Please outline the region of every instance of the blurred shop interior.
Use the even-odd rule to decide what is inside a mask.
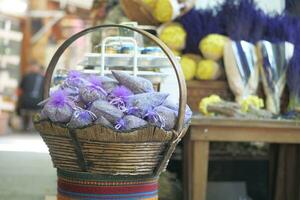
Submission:
[[[53,200],[56,193],[56,172],[52,165],[47,146],[34,128],[31,119],[34,113],[30,108],[24,110],[20,102],[21,98],[30,105],[34,103],[26,100],[26,87],[34,86],[40,81],[36,89],[39,94],[43,93],[42,83],[46,69],[57,48],[67,39],[74,34],[86,28],[103,24],[133,23],[128,17],[135,12],[133,8],[124,6],[129,1],[108,0],[0,0],[0,181],[0,200]],[[262,142],[246,143],[211,143],[207,191],[206,200],[261,200],[272,199],[271,195],[270,182],[272,182],[270,168],[270,154],[272,146]],[[161,200],[182,200],[186,189],[183,176],[184,160],[183,147],[181,143],[176,150],[168,166],[167,171],[161,176],[159,195]],[[59,61],[59,66],[68,71],[82,61],[87,52],[94,52],[94,47],[103,35],[91,34],[80,39],[66,51]],[[255,0],[256,5],[266,13],[274,14],[288,11],[299,15],[300,2],[287,0]],[[195,0],[195,9],[213,9],[224,2],[224,0]],[[163,73],[172,73],[165,81],[163,87],[170,91],[178,99],[177,90],[174,86],[175,74],[171,71],[164,69]],[[160,25],[139,24],[140,27],[149,28],[150,32],[156,32]],[[57,70],[53,78],[59,79],[61,71]],[[289,199],[275,199],[279,200],[291,200]]]

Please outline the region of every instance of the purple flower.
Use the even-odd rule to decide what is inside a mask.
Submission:
[[[125,102],[128,96],[133,95],[133,94],[129,89],[124,86],[117,86],[111,93],[109,97],[109,102],[113,105],[117,107],[121,110],[125,110],[126,106],[125,107]]]

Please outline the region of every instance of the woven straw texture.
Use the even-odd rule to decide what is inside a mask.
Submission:
[[[151,126],[147,127],[127,133],[116,132],[111,129],[99,125],[95,125],[80,129],[72,130],[50,122],[51,121],[41,121],[35,123],[35,127],[40,133],[42,137],[49,149],[51,157],[55,167],[72,171],[85,172],[112,175],[143,175],[152,174],[160,161],[161,161],[166,150],[167,144],[174,136],[174,132],[166,132],[160,129]]]

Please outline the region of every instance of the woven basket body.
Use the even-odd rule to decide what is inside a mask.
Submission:
[[[161,162],[163,157],[166,152],[168,144],[173,138],[175,133],[171,132],[166,132],[158,128],[152,127],[147,127],[127,133],[116,132],[108,128],[98,125],[94,125],[86,128],[74,130],[65,128],[47,121],[40,121],[34,125],[39,132],[49,149],[54,167],[71,171],[97,173],[108,175],[148,175],[153,174],[157,165]]]

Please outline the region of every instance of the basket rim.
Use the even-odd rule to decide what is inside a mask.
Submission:
[[[150,124],[136,128],[135,128],[128,130],[123,130],[125,131],[118,130],[113,127],[108,126],[100,124],[92,123],[88,125],[78,128],[71,128],[64,124],[65,123],[58,122],[54,122],[49,119],[43,119],[39,118],[40,116],[40,114],[36,114],[33,118],[33,120],[34,124],[38,124],[43,122],[47,122],[51,124],[53,124],[62,128],[64,128],[70,130],[83,130],[87,128],[94,127],[104,127],[109,129],[115,132],[122,134],[125,133],[123,134],[129,133],[147,128],[156,128],[161,130],[165,132],[172,133],[177,133],[176,130],[172,129],[173,130],[166,130]],[[190,123],[190,121],[184,125],[184,127],[188,126]]]

